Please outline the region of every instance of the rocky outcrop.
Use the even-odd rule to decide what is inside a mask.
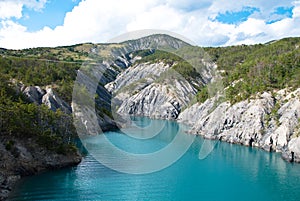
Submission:
[[[73,93],[73,96],[71,105],[76,128],[78,134],[85,134],[96,135],[112,128],[116,128],[116,124],[113,120],[111,116],[107,116],[111,111],[111,95],[102,85],[98,85],[97,78],[93,76],[79,70],[77,74],[77,78]],[[97,95],[97,99],[95,99],[95,95]],[[98,76],[102,77],[100,74]],[[107,113],[103,112],[106,111]]]
[[[78,164],[81,160],[81,155],[77,152],[70,153],[69,151],[66,155],[56,153],[48,150],[38,145],[34,139],[25,139],[15,138],[7,136],[0,136],[0,196],[0,200],[5,200],[12,189],[13,185],[22,177],[30,175],[36,174],[44,170],[54,169],[71,166]]]
[[[109,92],[116,92],[123,87],[127,87],[135,82],[139,81],[146,78],[152,80],[152,82],[160,76],[160,74],[170,68],[170,65],[161,62],[159,63],[155,63],[151,64],[147,63],[143,63],[136,65],[132,66],[128,68],[120,74],[117,77],[115,81],[111,82],[104,86],[106,87]]]
[[[264,149],[268,151],[274,151],[283,153],[283,157],[289,160],[300,162],[300,140],[298,139],[299,131],[300,103],[300,89],[289,93],[286,90],[278,91],[276,96],[266,92],[253,99],[240,102],[232,105],[228,102],[224,102],[216,106],[214,98],[209,99],[202,104],[197,103],[189,108],[179,115],[178,121],[193,125],[190,133],[198,134],[210,139],[214,139],[250,146],[256,146]]]
[[[66,102],[59,98],[59,97],[55,91],[51,88],[46,88],[46,93],[43,95],[42,99],[42,103],[48,106],[48,108],[54,111],[60,109],[64,112],[68,114],[70,114],[72,111],[72,109],[69,104],[66,103]]]
[[[300,163],[300,137],[294,137],[289,141],[287,149],[282,153],[283,158],[291,162],[296,162]]]
[[[54,111],[58,110],[59,109],[68,114],[69,114],[73,111],[72,110],[69,104],[62,100],[57,94],[51,87],[46,87],[46,89],[43,89],[39,86],[29,86],[27,87],[23,85],[21,85],[20,91],[27,97],[29,101],[38,104],[45,104],[50,109]]]
[[[38,86],[32,86],[26,87],[22,86],[24,87],[23,90],[21,89],[23,93],[29,100],[30,101],[38,104],[42,104],[42,99],[45,94],[46,94],[45,90]]]
[[[188,81],[181,78],[175,78],[176,72],[172,70],[170,64],[158,63],[143,63],[131,66],[120,74],[115,81],[108,83],[105,87],[113,94],[112,101],[114,108],[116,108],[116,113],[121,115],[129,115],[144,116],[162,119],[176,119],[183,108],[187,106],[193,96],[197,91]],[[164,73],[164,77],[160,76]],[[173,71],[174,75],[171,75]]]
[[[125,114],[141,116],[145,116],[162,119],[176,119],[181,111],[182,108],[188,104],[191,100],[192,95],[195,95],[196,89],[186,81],[181,80],[172,80],[173,84],[159,83],[153,83],[143,89],[134,95],[122,100],[122,103],[118,107],[117,113],[121,114]],[[115,99],[121,99],[119,95]],[[124,94],[121,95],[124,96]]]

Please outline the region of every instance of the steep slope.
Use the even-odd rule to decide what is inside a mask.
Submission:
[[[190,102],[192,97],[196,94],[197,90],[188,82],[185,80],[172,80],[172,82],[164,83],[152,83],[140,91],[136,94],[125,99],[119,107],[117,111],[120,114],[127,114],[141,116],[146,116],[154,118],[165,119],[176,119],[181,111],[182,107],[185,107]],[[114,98],[122,100],[122,96],[120,95]]]
[[[118,44],[108,44],[107,46],[101,45],[96,46],[90,54],[91,59],[100,55],[101,57],[97,59],[97,65],[90,67],[89,63],[81,67],[78,73],[73,94],[72,108],[77,122],[77,129],[83,134],[97,134],[111,128],[111,125],[116,125],[112,119],[111,106],[111,100],[110,93],[107,93],[118,89],[125,84],[133,84],[132,78],[141,80],[146,77],[148,78],[149,73],[153,73],[153,69],[148,68],[148,72],[144,69],[139,74],[139,68],[143,68],[141,65],[138,69],[130,67],[139,59],[137,57],[133,57],[132,53],[143,50],[160,49],[166,49],[175,51],[177,49],[188,45],[188,44],[178,39],[165,35],[155,35],[125,42]],[[158,66],[156,73],[161,73],[162,71]],[[110,81],[114,81],[109,84],[108,75],[112,75]],[[96,98],[94,98],[94,93],[98,94]],[[96,124],[100,124],[100,131]],[[128,75],[121,78],[123,74],[128,74]],[[115,95],[113,93],[113,99],[115,99]],[[94,112],[94,107],[96,110],[96,115]],[[139,77],[132,76],[136,74]],[[84,100],[80,97],[85,97],[85,100]],[[96,102],[95,106],[92,102]],[[106,88],[103,87],[105,84]]]
[[[178,121],[188,123],[192,126],[190,133],[202,135],[206,138],[240,144],[248,146],[254,146],[262,148],[268,151],[282,152],[284,157],[289,160],[300,162],[300,153],[298,149],[300,145],[298,142],[299,132],[300,104],[300,89],[290,92],[282,90],[272,94],[266,92],[258,96],[254,99],[243,101],[233,104],[228,102],[224,102],[214,107],[214,99],[209,99],[201,104],[198,103],[192,106],[179,115]],[[292,156],[292,151],[294,155]]]
[[[221,48],[206,48],[218,66],[218,70],[222,72],[224,88],[224,92],[223,96],[208,96],[206,87],[197,94],[199,102],[193,105],[181,113],[177,119],[181,122],[187,123],[192,126],[191,133],[201,135],[206,138],[220,140],[232,143],[236,143],[248,146],[256,146],[269,151],[281,152],[284,159],[292,161],[300,162],[299,124],[300,100],[299,92],[300,54],[299,48],[300,42],[300,38],[288,38],[271,43],[250,46],[237,46]]]
[[[50,169],[59,168],[78,164],[81,160],[81,156],[73,142],[75,135],[75,131],[73,126],[69,108],[66,103],[59,98],[51,89],[45,90],[39,87],[25,86],[21,83],[15,82],[0,74],[0,89],[1,93],[0,102],[0,191],[0,200],[5,199],[16,181],[22,177],[38,173],[43,170]],[[45,105],[41,105],[44,101]]]
[[[130,58],[136,62],[117,76],[116,80],[104,86],[113,94],[113,104],[116,109],[116,112],[122,116],[127,115],[147,116],[153,118],[172,119],[176,119],[183,108],[187,107],[188,105],[195,96],[199,88],[205,84],[205,80],[211,79],[207,73],[200,74],[193,66],[182,58],[175,54],[159,50],[147,51],[132,52]],[[202,65],[203,67],[207,67],[213,70],[213,65],[207,63]]]

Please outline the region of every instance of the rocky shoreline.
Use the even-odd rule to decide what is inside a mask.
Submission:
[[[282,152],[282,158],[291,162],[300,162],[300,129],[299,125],[300,111],[300,89],[293,91],[285,89],[275,93],[267,92],[262,93],[251,99],[232,104],[227,101],[217,104],[217,96],[207,100],[203,103],[197,103],[189,107],[180,113],[176,121],[190,125],[192,127],[189,133],[200,135],[207,139],[216,140],[247,146],[259,147],[267,151]],[[1,160],[0,171],[0,200],[5,200],[15,183],[22,177],[36,174],[42,171],[77,165],[81,160],[80,153],[76,153],[65,155],[60,155],[40,147],[33,139],[11,139],[2,137],[0,140],[0,156]],[[7,143],[14,140],[14,144],[8,150]],[[169,108],[164,108],[161,112],[168,113]],[[143,110],[137,109],[138,114],[143,114]],[[168,99],[171,101],[177,101],[173,98]],[[162,118],[168,118],[168,115]]]
[[[79,152],[68,153],[64,155],[65,154],[58,154],[53,151],[50,151],[40,146],[36,143],[34,139],[18,139],[13,137],[9,137],[0,137],[0,160],[1,158],[0,167],[0,201],[6,200],[9,194],[18,180],[25,176],[35,175],[43,171],[73,166],[80,163],[82,158]]]
[[[182,112],[177,119],[180,122],[188,124],[192,127],[189,133],[200,135],[207,139],[218,140],[241,145],[248,146],[258,147],[270,152],[277,152],[282,153],[282,158],[288,161],[295,162],[300,162],[300,126],[299,122],[300,114],[300,89],[292,91],[286,89],[275,92],[265,92],[252,99],[243,101],[233,104],[227,102],[223,102],[216,106],[216,97],[209,99],[202,104],[197,103]]]

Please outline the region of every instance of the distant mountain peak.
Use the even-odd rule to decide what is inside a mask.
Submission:
[[[190,44],[182,40],[172,36],[165,34],[155,34],[151,35],[143,37],[136,39],[125,41],[120,44],[123,44],[131,46],[135,46],[134,50],[135,49],[136,49],[138,45],[140,49],[152,48],[157,49],[178,49],[184,46],[190,46]]]

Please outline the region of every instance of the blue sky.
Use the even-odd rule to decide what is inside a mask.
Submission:
[[[254,7],[244,7],[239,11],[234,12],[230,11],[226,11],[225,13],[219,13],[215,19],[216,20],[223,23],[228,24],[237,24],[246,21],[249,17],[251,15],[255,12],[259,12],[259,9]]]
[[[112,0],[108,1],[96,0],[0,0],[0,47],[20,49],[29,47],[71,45],[77,43],[92,42],[96,43],[105,42],[112,38],[124,33],[144,29],[158,29],[170,31],[180,34],[202,46],[224,46],[228,45],[261,43],[280,38],[294,36],[300,36],[300,0],[280,0],[257,1],[249,0],[240,1],[226,0],[127,0]]]
[[[50,0],[52,1],[48,1],[45,5],[45,8],[39,11],[37,11],[31,8],[25,7],[24,8],[22,12],[23,12],[23,17],[20,19],[15,21],[27,27],[29,32],[30,31],[37,31],[41,29],[45,26],[47,26],[51,28],[55,28],[56,26],[63,25],[64,19],[66,13],[72,11],[73,8],[78,5],[79,1],[69,0]]]

